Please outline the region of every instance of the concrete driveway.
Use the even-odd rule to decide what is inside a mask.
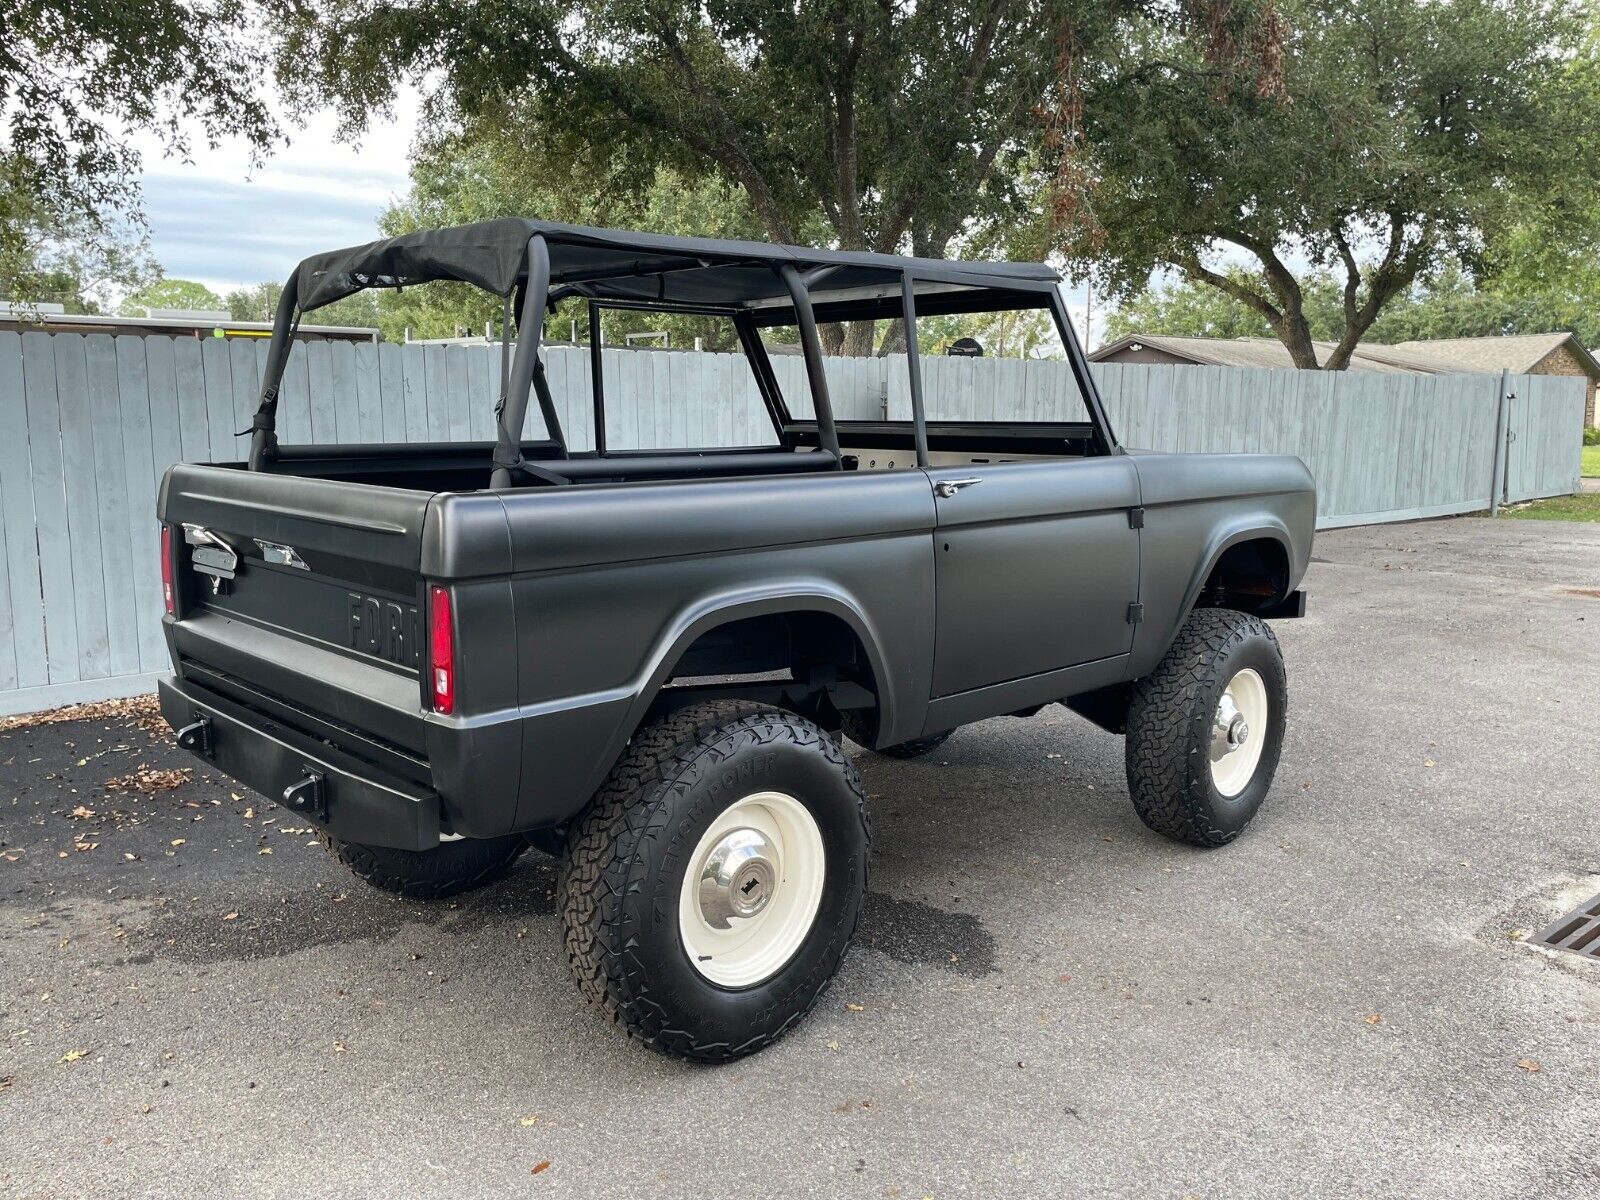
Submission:
[[[4,1196],[729,1196],[1532,1197],[1600,1195],[1593,1120],[1600,1094],[1600,964],[1534,950],[1518,940],[1600,886],[1600,525],[1462,520],[1332,533],[1318,539],[1309,618],[1280,624],[1294,707],[1276,788],[1256,825],[1232,848],[1204,853],[1162,841],[1139,825],[1125,796],[1121,742],[1061,710],[963,729],[932,760],[907,764],[861,756],[878,834],[870,903],[857,947],[812,1019],[773,1050],[725,1069],[686,1068],[631,1046],[579,1000],[559,950],[551,861],[531,854],[509,882],[451,904],[402,903],[362,888],[271,804],[202,772],[171,791],[107,793],[104,780],[191,761],[140,728],[103,720],[14,730],[0,737],[0,1186]]]

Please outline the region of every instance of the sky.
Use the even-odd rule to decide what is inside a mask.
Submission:
[[[160,143],[152,137],[134,138],[145,163],[141,181],[152,252],[166,276],[199,281],[220,295],[238,287],[285,279],[294,265],[309,254],[370,241],[380,236],[376,218],[407,186],[408,153],[420,116],[420,96],[410,88],[401,90],[392,118],[374,122],[355,146],[336,139],[337,115],[330,111],[315,113],[302,128],[289,130],[289,144],[253,166],[248,149],[240,140],[209,148],[197,137],[186,162],[164,156]],[[1086,289],[1076,284],[1066,288],[1069,311],[1087,347],[1097,346],[1104,327],[1105,308],[1097,301],[1092,328],[1085,337]]]
[[[336,140],[337,117],[331,112],[316,113],[302,129],[289,129],[290,142],[255,167],[243,142],[234,141],[212,148],[197,140],[187,162],[165,157],[154,138],[135,139],[143,158],[142,187],[152,251],[167,276],[197,280],[220,294],[237,287],[286,278],[293,266],[308,254],[376,239],[378,215],[407,188],[407,156],[418,118],[419,101],[415,92],[402,93],[393,118],[374,124],[355,146]]]

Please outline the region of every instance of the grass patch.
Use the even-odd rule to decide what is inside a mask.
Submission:
[[[1600,477],[1600,444],[1582,447],[1581,475],[1588,477]]]
[[[1501,509],[1499,515],[1504,518],[1588,522],[1600,522],[1600,492],[1546,499]]]

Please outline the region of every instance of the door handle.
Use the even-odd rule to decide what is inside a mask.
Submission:
[[[950,498],[954,496],[960,491],[983,481],[981,477],[968,477],[962,478],[937,481],[934,486],[935,494],[942,498]]]

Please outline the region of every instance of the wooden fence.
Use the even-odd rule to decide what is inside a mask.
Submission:
[[[260,341],[0,332],[0,714],[145,691],[166,665],[153,507],[160,477],[174,461],[239,461],[267,350]],[[1299,372],[1139,364],[1094,368],[1114,426],[1125,445],[1177,450],[1258,450],[1299,454],[1318,478],[1320,527],[1379,522],[1486,508],[1502,433],[1509,433],[1502,492],[1511,501],[1575,491],[1579,469],[1584,386],[1576,379],[1513,376],[1502,428],[1498,377]],[[499,356],[493,348],[312,342],[296,346],[281,390],[280,429],[284,443],[490,440]],[[771,439],[770,426],[742,356],[616,349],[603,355],[608,439],[613,446],[749,445]],[[1083,409],[1062,363],[930,357],[923,364],[930,415],[947,419],[1071,419]],[[910,419],[905,358],[830,360],[830,391],[841,419]],[[594,445],[586,350],[551,347],[547,369],[560,416],[575,448]],[[796,413],[811,413],[801,360],[780,354],[773,365]]]

